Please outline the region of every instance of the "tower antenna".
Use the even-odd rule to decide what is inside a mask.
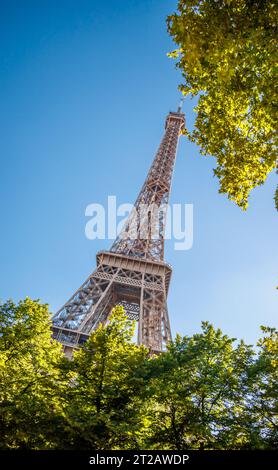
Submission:
[[[185,97],[183,96],[180,101],[178,108],[177,113],[181,113],[182,107],[185,100]]]

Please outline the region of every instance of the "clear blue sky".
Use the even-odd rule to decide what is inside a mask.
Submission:
[[[0,235],[1,299],[39,298],[48,303],[52,311],[58,309],[81,284],[95,267],[95,255],[98,250],[110,248],[110,240],[89,241],[85,236],[85,207],[92,202],[106,203],[107,195],[117,195],[118,202],[133,202],[142,183],[163,133],[165,117],[169,110],[176,108],[179,98],[177,87],[182,77],[166,54],[174,47],[166,32],[165,17],[174,10],[176,2],[172,0],[117,0],[112,1],[88,0],[70,0],[16,1],[0,2],[0,72],[1,230]],[[266,185],[253,191],[248,212],[244,213],[218,192],[218,182],[212,175],[215,159],[199,157],[198,148],[184,139],[180,142],[172,190],[172,202],[194,203],[194,245],[190,251],[174,251],[173,242],[167,241],[166,259],[174,268],[169,297],[169,311],[173,331],[188,335],[200,330],[201,320],[208,320],[231,336],[242,338],[251,343],[258,339],[260,324],[275,326],[277,309],[277,216],[273,201],[275,175],[270,176]],[[194,116],[190,100],[185,106],[187,122],[192,127]]]

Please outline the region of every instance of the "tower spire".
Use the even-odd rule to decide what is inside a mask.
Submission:
[[[181,129],[184,127],[185,119],[184,115],[180,111],[169,113],[166,119],[164,135],[154,160],[151,166],[145,181],[135,203],[134,209],[123,229],[111,247],[111,251],[137,257],[159,261],[163,261],[164,257],[164,236],[166,220],[167,205],[169,201],[170,191],[175,160],[178,141]]]
[[[164,236],[167,206],[169,198],[178,141],[180,132],[184,125],[185,117],[179,105],[178,112],[170,112],[166,119],[164,135],[144,183],[135,203],[134,210],[131,214],[122,233],[118,236],[109,251],[102,251],[97,254],[97,268],[57,313],[53,316],[53,336],[63,344],[66,356],[71,356],[73,350],[77,348],[88,339],[89,334],[98,327],[100,323],[107,323],[114,305],[123,305],[129,318],[138,320],[138,344],[143,344],[154,352],[161,352],[171,339],[170,325],[167,308],[167,297],[172,270],[170,266],[164,262]],[[152,218],[153,208],[156,215],[154,222]],[[155,236],[153,236],[153,225],[155,225]]]
[[[177,112],[178,113],[180,114],[185,100],[185,99],[184,95],[180,100]]]

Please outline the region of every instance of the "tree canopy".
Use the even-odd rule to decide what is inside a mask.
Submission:
[[[259,341],[257,350],[241,341],[230,338],[207,322],[203,322],[201,332],[191,336],[177,336],[166,351],[157,356],[151,354],[144,346],[138,347],[133,343],[134,323],[128,320],[122,307],[116,306],[108,324],[99,326],[70,361],[63,356],[60,344],[51,338],[51,322],[47,306],[27,298],[17,304],[10,301],[0,305],[0,445],[2,449],[161,449],[275,449],[278,443],[277,396],[278,332],[272,328],[263,327],[263,336]]]
[[[134,323],[128,321],[122,306],[116,306],[107,326],[100,325],[98,329],[93,332],[83,348],[75,354],[74,359],[70,364],[72,373],[72,385],[68,390],[67,398],[68,402],[67,418],[70,425],[69,433],[66,437],[66,446],[70,448],[87,449],[85,448],[110,449],[139,448],[145,429],[145,419],[141,397],[141,390],[144,386],[143,380],[138,372],[146,361],[148,352],[143,346],[137,347],[132,341],[134,330]]]
[[[61,346],[55,341],[51,339],[51,323],[47,305],[43,305],[27,298],[16,305],[12,300],[0,305],[0,448],[51,448],[55,439],[56,429],[63,418],[64,396],[67,384],[61,369],[64,359]]]
[[[177,12],[168,17],[168,30],[178,48],[168,55],[177,59],[177,66],[182,72],[184,82],[179,86],[184,95],[198,96],[198,103],[195,109],[197,116],[193,132],[186,131],[190,138],[200,146],[202,154],[216,157],[217,165],[214,171],[220,182],[220,193],[224,193],[242,209],[246,209],[248,205],[248,196],[253,188],[264,183],[269,173],[277,167],[277,32],[278,4],[276,0],[263,1],[259,0],[179,0]],[[278,196],[276,191],[275,200],[278,210]]]

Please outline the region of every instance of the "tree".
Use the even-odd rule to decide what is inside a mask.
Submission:
[[[60,427],[62,427],[64,413],[63,409],[64,403],[63,397],[67,383],[63,381],[62,366],[64,359],[60,345],[51,338],[51,322],[47,306],[27,298],[16,305],[12,300],[0,305],[0,443],[0,448],[25,448],[42,449],[55,447]]]
[[[0,305],[0,448],[5,449],[153,449],[275,449],[278,443],[277,398],[278,333],[275,329],[263,327],[264,337],[258,342],[258,353],[241,341],[234,345],[234,340],[205,321],[202,325],[202,332],[191,337],[178,335],[166,352],[152,357],[144,346],[139,347],[133,343],[134,323],[128,320],[122,307],[116,306],[106,325],[100,325],[70,361],[63,356],[61,345],[51,338],[51,322],[47,306],[27,298],[16,305],[11,300]]]
[[[252,363],[253,349],[242,342],[233,347],[234,340],[222,334],[221,330],[215,330],[212,325],[202,322],[202,333],[183,338],[178,335],[168,351],[150,363],[150,389],[152,393],[152,427],[153,431],[149,443],[153,448],[174,449],[233,449],[245,447],[250,434],[242,426],[242,418],[245,407],[244,397],[247,392],[246,376],[249,367]]]
[[[261,327],[264,335],[258,342],[259,352],[257,358],[250,370],[248,379],[249,383],[249,392],[246,397],[246,410],[244,420],[244,425],[248,430],[251,440],[256,448],[271,449],[278,449],[278,396],[277,392],[278,388],[278,332],[275,328]]]
[[[67,397],[68,402],[67,413],[68,427],[69,431],[64,444],[67,448],[87,449],[91,448],[102,449],[116,449],[139,448],[147,425],[144,410],[144,385],[143,376],[140,372],[147,358],[148,351],[144,346],[139,347],[132,342],[134,331],[134,322],[128,321],[122,306],[116,306],[107,325],[101,325],[91,335],[83,347],[75,353],[72,365],[73,376]]]
[[[192,133],[186,131],[190,139],[200,145],[202,154],[216,157],[217,165],[214,171],[220,182],[220,193],[224,193],[241,208],[246,209],[248,205],[248,197],[251,190],[265,181],[267,176],[277,165],[277,64],[277,29],[278,7],[277,0],[262,1],[258,0],[178,0],[178,12],[168,17],[168,30],[178,47],[170,56],[178,59],[177,66],[181,69],[185,82],[179,87],[184,95],[198,96],[198,103],[195,109],[197,113],[195,128]],[[277,190],[275,200],[277,206],[278,196]]]

